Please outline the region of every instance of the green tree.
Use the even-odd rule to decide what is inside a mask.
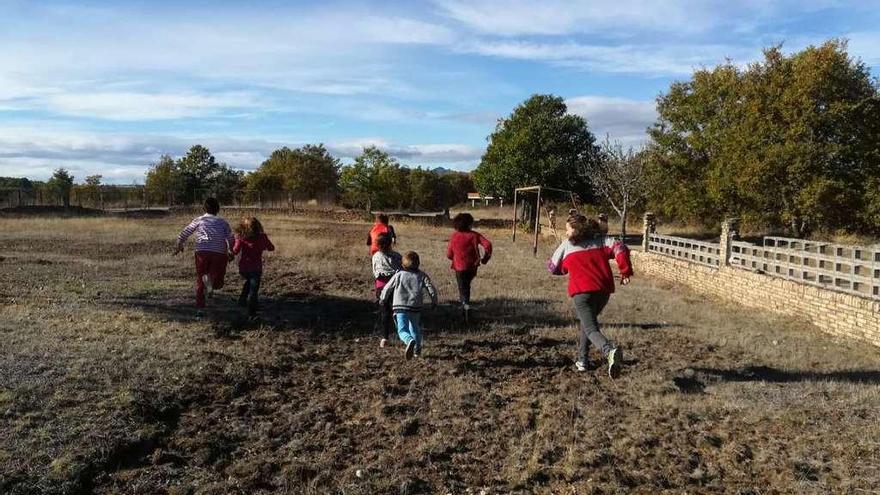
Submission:
[[[218,173],[220,166],[207,148],[201,145],[193,145],[185,156],[178,159],[175,165],[175,173],[179,175],[182,188],[182,200],[187,204],[191,204],[201,199],[200,195],[204,194],[206,189],[210,188],[210,179]]]
[[[54,171],[52,178],[48,181],[47,185],[51,194],[60,200],[65,207],[69,207],[70,203],[71,191],[73,187],[74,178],[65,168],[59,168]]]
[[[400,166],[398,162],[387,153],[374,146],[363,148],[362,154],[355,158],[353,164],[342,168],[339,181],[343,202],[348,206],[370,210],[376,208],[401,208],[410,198],[407,179],[408,171]]]
[[[340,165],[339,160],[332,156],[322,144],[314,145],[309,144],[295,149],[285,147],[275,150],[247,179],[247,188],[250,196],[254,197],[258,194],[287,193],[300,198],[313,199],[323,196],[334,196],[338,186]]]
[[[182,191],[183,187],[181,176],[177,173],[174,159],[168,155],[162,155],[158,161],[150,166],[146,174],[145,187],[148,200],[152,203],[165,204],[169,205],[173,204]]]
[[[871,195],[865,186],[880,175],[877,147],[880,136],[876,123],[880,117],[877,88],[864,64],[849,57],[844,41],[833,40],[786,57],[778,46],[765,50],[763,60],[740,70],[728,63],[710,70],[697,71],[691,81],[673,84],[669,92],[658,99],[659,119],[650,132],[655,144],[649,169],[653,208],[683,219],[700,218],[714,223],[724,215],[738,215],[761,225],[786,227],[794,236],[802,236],[815,229],[863,228],[869,217],[862,214]]]
[[[489,145],[473,176],[474,184],[482,194],[510,198],[517,187],[536,185],[574,190],[584,197],[589,197],[589,186],[577,171],[587,169],[597,163],[598,153],[593,134],[589,131],[586,120],[579,116],[569,114],[562,98],[550,95],[534,95],[515,108],[510,117],[499,121],[494,132],[488,137]]]

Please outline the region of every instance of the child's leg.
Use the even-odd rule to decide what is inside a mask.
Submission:
[[[578,347],[578,360],[586,364],[589,347],[591,343],[599,349],[600,349],[604,357],[614,347],[599,330],[597,317],[607,303],[609,298],[609,294],[597,292],[577,294],[572,298],[575,309],[580,322],[580,327]]]
[[[250,290],[248,300],[248,306],[249,312],[252,316],[256,314],[258,307],[258,295],[261,282],[261,272],[253,272],[249,274]]]
[[[203,279],[203,275],[207,274],[209,268],[208,259],[205,255],[209,253],[196,252],[194,256],[196,272],[196,308],[205,308],[205,287]]]
[[[415,351],[417,354],[421,352],[422,342],[422,334],[420,326],[421,313],[417,312],[409,313],[409,320],[410,332],[413,337],[415,341]]]
[[[245,306],[247,303],[247,298],[250,291],[250,280],[246,272],[240,272],[240,274],[244,280],[244,282],[239,298],[238,302],[240,306]]]
[[[456,278],[460,299],[461,304],[470,304],[471,288],[471,283],[476,274],[476,270],[472,270],[460,271],[456,271]]]
[[[399,312],[394,314],[397,325],[398,335],[402,342],[406,345],[414,339],[410,332],[410,314],[406,312]]]
[[[215,290],[219,290],[224,286],[226,270],[228,262],[228,257],[226,254],[214,253],[205,253],[210,255],[209,276],[211,279],[212,286]]]

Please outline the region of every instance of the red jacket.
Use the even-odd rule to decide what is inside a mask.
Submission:
[[[239,271],[246,272],[262,271],[262,255],[263,251],[274,251],[275,248],[265,233],[259,235],[256,239],[246,239],[236,235],[232,251],[233,255],[241,253],[239,261]]]
[[[367,243],[370,247],[370,255],[372,255],[379,251],[378,240],[380,234],[387,233],[391,236],[392,240],[396,240],[396,234],[392,226],[376,222],[368,234]]]
[[[447,249],[447,258],[452,260],[452,269],[456,271],[464,271],[477,268],[481,262],[484,264],[488,262],[492,254],[492,245],[490,241],[476,231],[455,231],[449,241]],[[479,246],[483,247],[484,253],[481,260]]]
[[[548,264],[549,271],[556,275],[569,274],[568,295],[573,296],[580,293],[597,292],[613,293],[615,289],[614,278],[609,263],[609,259],[615,259],[622,276],[630,277],[633,273],[628,249],[625,244],[610,237],[603,236],[583,241],[577,244],[573,244],[568,240],[563,241],[554,253]]]

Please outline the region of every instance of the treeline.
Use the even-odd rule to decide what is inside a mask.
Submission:
[[[845,41],[834,40],[787,56],[777,46],[764,51],[764,60],[741,68],[731,63],[696,71],[690,81],[676,82],[657,100],[658,120],[649,130],[651,141],[647,166],[648,206],[671,218],[715,224],[725,216],[738,216],[755,225],[786,228],[792,235],[801,236],[818,230],[880,233],[880,89],[865,65],[847,54]]]
[[[690,80],[673,83],[657,100],[658,119],[648,130],[650,140],[642,146],[629,150],[610,139],[598,145],[584,118],[569,114],[563,99],[550,95],[535,95],[516,107],[509,117],[500,119],[474,177],[480,193],[511,198],[515,187],[538,185],[573,190],[586,202],[597,202],[618,213],[622,221],[634,212],[651,210],[670,220],[693,223],[715,228],[724,217],[740,217],[749,227],[774,230],[783,229],[797,238],[818,231],[880,234],[880,86],[863,63],[848,56],[846,42],[835,40],[786,56],[778,46],[765,50],[763,60],[741,67],[730,63],[696,71]]]
[[[255,171],[245,174],[217,161],[207,148],[200,145],[193,146],[185,156],[175,160],[167,154],[151,165],[146,175],[146,194],[150,202],[156,204],[190,204],[208,196],[215,196],[223,202],[248,202],[255,203],[265,200],[317,200],[328,203],[337,201],[346,207],[364,209],[403,209],[415,211],[442,210],[465,200],[473,185],[468,174],[454,172],[440,173],[430,170],[404,166],[385,152],[375,147],[365,148],[352,164],[343,166],[338,158],[333,157],[323,145],[308,144],[298,148],[283,147],[274,151]]]

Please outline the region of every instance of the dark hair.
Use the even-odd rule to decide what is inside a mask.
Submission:
[[[259,220],[254,217],[243,217],[235,231],[243,238],[248,239],[255,239],[264,232],[263,228]]]
[[[210,214],[215,215],[219,212],[220,206],[219,201],[213,197],[208,197],[204,202],[204,208],[206,212]]]
[[[376,215],[376,217],[377,221],[382,224],[387,225],[388,225],[389,221],[389,219],[388,215],[383,213],[380,213]]]
[[[392,242],[392,236],[388,233],[380,233],[377,238],[377,245],[380,251],[387,252],[391,248]]]
[[[473,216],[469,213],[459,213],[452,219],[454,230],[463,232],[470,231],[474,222]]]
[[[584,215],[577,214],[570,216],[567,220],[567,224],[571,226],[574,232],[572,234],[569,239],[572,243],[576,244],[594,237],[600,232],[600,227],[598,222],[594,219],[585,217]]]
[[[403,268],[409,271],[418,271],[420,264],[420,259],[418,253],[413,251],[409,251],[404,254],[402,261]]]

